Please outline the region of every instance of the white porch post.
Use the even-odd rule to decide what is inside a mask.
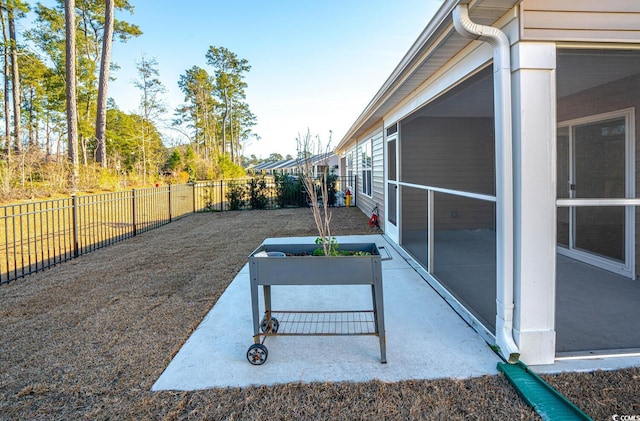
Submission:
[[[514,336],[521,353],[521,360],[527,364],[553,364],[555,355],[555,296],[556,262],[556,95],[555,80],[556,52],[554,44],[520,42],[512,47],[512,56],[514,195]]]

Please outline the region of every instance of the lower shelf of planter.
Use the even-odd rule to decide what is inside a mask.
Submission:
[[[278,335],[300,336],[307,335],[325,336],[342,335],[374,335],[378,334],[376,327],[375,314],[373,310],[357,311],[281,311],[271,310],[271,318],[275,318],[279,322],[277,332],[268,331],[263,334],[267,336]]]

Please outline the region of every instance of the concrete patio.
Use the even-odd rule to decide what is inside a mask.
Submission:
[[[246,351],[253,341],[248,265],[244,266],[212,309],[180,350],[154,385],[152,390],[194,390],[218,387],[238,387],[296,382],[314,382],[369,381],[374,379],[390,382],[412,379],[461,378],[497,374],[496,366],[500,359],[489,346],[429,285],[381,235],[338,237],[338,242],[374,242],[390,251],[393,260],[382,261],[386,338],[387,364],[381,364],[378,338],[374,336],[342,336],[268,337],[265,343],[269,353],[266,364],[254,367],[246,360]],[[273,308],[303,310],[365,310],[371,308],[370,286],[273,286],[272,291]],[[534,368],[539,372],[610,369],[640,364],[640,358],[633,357],[562,361],[552,366]],[[297,243],[313,243],[316,237],[295,238]],[[264,241],[269,243],[292,242],[292,238],[276,239]]]

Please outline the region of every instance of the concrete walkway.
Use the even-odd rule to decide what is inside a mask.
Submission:
[[[248,265],[244,266],[212,309],[153,386],[152,390],[193,390],[220,387],[240,387],[295,382],[328,382],[381,380],[390,382],[411,379],[460,378],[497,374],[496,365],[500,360],[479,335],[467,325],[402,257],[394,251],[381,235],[338,237],[338,242],[372,242],[386,246],[394,259],[382,263],[387,349],[387,364],[381,364],[378,338],[374,336],[340,336],[268,337],[265,343],[269,353],[266,364],[254,367],[246,360],[246,351],[253,341]],[[272,291],[273,309],[286,310],[366,310],[371,308],[370,286],[273,286]],[[315,237],[295,238],[296,243],[313,243]],[[266,240],[270,243],[291,242],[291,238]]]

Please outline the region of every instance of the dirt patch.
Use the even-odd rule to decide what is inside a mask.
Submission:
[[[309,209],[286,209],[274,211],[249,211],[197,214],[4,286],[0,287],[0,419],[292,419],[538,419],[534,412],[517,396],[502,375],[463,380],[348,383],[291,384],[268,387],[230,388],[181,393],[149,391],[152,385],[248,259],[247,255],[266,238],[316,234],[313,219]],[[611,419],[612,414],[640,414],[640,367],[610,372],[575,373],[544,377],[595,419]],[[355,208],[333,210],[334,235],[373,233],[365,215]]]

